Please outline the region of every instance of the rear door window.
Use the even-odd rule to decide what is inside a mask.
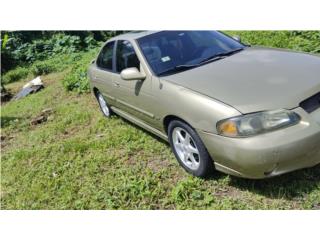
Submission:
[[[115,42],[110,42],[106,44],[101,51],[99,56],[97,62],[98,67],[108,70],[112,71],[113,69],[113,53]]]

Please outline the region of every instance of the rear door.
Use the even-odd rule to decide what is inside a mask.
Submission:
[[[114,89],[114,79],[115,75],[114,68],[114,57],[115,45],[115,41],[111,41],[113,42],[108,42],[102,49],[96,61],[96,68],[94,72],[93,73],[93,81],[95,81],[96,85],[101,93],[103,94],[109,104],[113,105],[117,102],[115,102],[115,97],[113,89]]]

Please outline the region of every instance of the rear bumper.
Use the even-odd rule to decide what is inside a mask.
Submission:
[[[244,138],[230,138],[201,131],[197,131],[207,148],[218,170],[234,175],[247,178],[252,178],[256,179],[270,177],[303,168],[311,167],[320,163],[320,108],[311,114],[307,114],[304,110],[298,108],[295,110],[302,118],[301,122],[297,125],[280,130],[252,137]]]

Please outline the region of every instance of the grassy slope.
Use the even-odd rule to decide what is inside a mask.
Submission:
[[[320,207],[320,166],[296,172],[275,178],[261,181],[245,180],[218,173],[211,180],[203,180],[189,176],[178,165],[168,145],[151,135],[116,116],[110,119],[103,118],[93,97],[89,94],[78,95],[74,93],[66,93],[62,86],[61,81],[66,72],[47,75],[43,77],[46,88],[38,93],[17,101],[12,101],[1,107],[2,135],[5,139],[2,143],[1,175],[1,209],[158,209],[295,209],[299,208],[314,209]],[[35,126],[30,126],[29,122],[45,108],[53,108],[53,113],[45,123]],[[22,81],[7,85],[7,88],[16,90],[24,84]]]

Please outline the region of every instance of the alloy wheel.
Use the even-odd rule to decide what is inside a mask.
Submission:
[[[200,156],[198,148],[195,142],[191,136],[187,131],[182,128],[178,127],[177,127],[175,128],[174,128],[172,133],[173,145],[177,154],[179,157],[182,163],[188,168],[192,170],[196,170],[199,168],[200,162]]]

